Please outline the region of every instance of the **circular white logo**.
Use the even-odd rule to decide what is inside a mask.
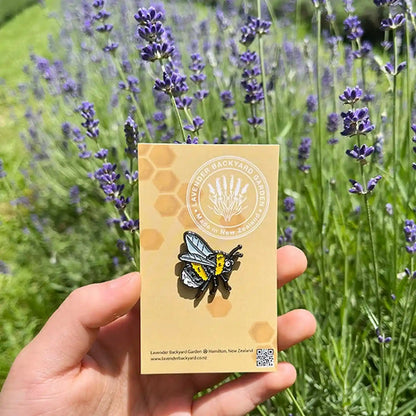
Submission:
[[[270,198],[269,188],[265,177],[258,167],[246,159],[235,156],[222,156],[210,160],[203,164],[193,175],[188,185],[186,198],[188,210],[192,219],[198,227],[210,236],[223,239],[235,239],[247,235],[256,229],[262,222],[268,210]]]

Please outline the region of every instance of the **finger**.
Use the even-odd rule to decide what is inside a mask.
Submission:
[[[138,301],[140,294],[140,277],[138,273],[131,273],[117,279],[102,283],[89,285],[78,289],[71,293],[68,297],[50,318],[40,332],[26,348],[26,355],[33,355],[36,359],[36,365],[44,368],[52,374],[59,373],[78,366],[90,348],[97,336],[100,328],[126,314]]]
[[[280,287],[297,277],[305,271],[307,266],[307,259],[305,255],[301,250],[294,246],[287,245],[282,247],[277,250],[277,271],[278,287]]]
[[[313,315],[307,310],[298,309],[289,312],[283,315],[278,317],[278,346],[279,350],[285,350],[298,343],[312,336],[316,330],[316,321]]]
[[[270,397],[291,386],[294,382],[296,378],[296,371],[291,364],[282,362],[278,364],[277,372],[267,373],[256,373],[246,374],[221,386],[198,399],[194,402],[192,414],[194,416],[214,415],[219,416],[223,415],[232,416],[243,415],[254,409],[258,405]]]

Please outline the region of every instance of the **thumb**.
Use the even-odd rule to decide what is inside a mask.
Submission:
[[[108,324],[127,313],[137,302],[140,296],[140,276],[138,272],[133,272],[114,280],[102,283],[90,285],[74,290],[53,314],[39,333],[25,349],[25,353],[35,361],[37,366],[44,368],[48,373],[55,374],[60,373],[78,366],[89,350],[98,335],[99,328]]]

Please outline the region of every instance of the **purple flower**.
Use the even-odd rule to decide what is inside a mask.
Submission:
[[[137,158],[137,146],[139,142],[139,136],[137,128],[137,124],[129,115],[124,125],[124,130],[127,147],[125,149],[125,153],[131,158]]]
[[[253,16],[248,16],[247,20],[246,25],[241,28],[241,34],[240,43],[247,47],[251,45],[257,35],[260,37],[264,35],[269,33],[269,30],[271,26],[271,22],[252,17]]]
[[[171,57],[175,49],[173,45],[172,45],[165,42],[161,43],[153,43],[142,48],[141,51],[141,56],[143,60],[153,62],[159,60],[167,59]]]
[[[370,192],[374,190],[377,184],[382,177],[381,175],[377,175],[376,177],[372,178],[368,181],[367,188],[367,192]]]
[[[372,46],[370,42],[366,41],[364,41],[359,49],[353,52],[353,55],[355,59],[358,59],[363,58],[369,55],[372,50]]]
[[[298,168],[302,171],[307,173],[310,169],[310,165],[306,165],[304,162],[309,159],[311,146],[312,142],[311,138],[307,137],[306,137],[302,139],[301,143],[298,148],[298,159],[299,163]]]
[[[192,125],[185,125],[183,129],[197,134],[198,132],[202,127],[204,123],[204,121],[200,116],[196,116],[192,121]]]
[[[346,112],[342,112],[341,115],[343,119],[344,129],[341,133],[341,135],[351,137],[355,135],[366,134],[374,130],[375,126],[371,124],[370,119],[368,113],[368,108],[365,107],[354,110],[350,110]]]
[[[134,16],[139,25],[144,26],[157,23],[159,21],[164,21],[164,15],[161,11],[157,11],[154,7],[150,7],[149,9],[142,8],[138,9],[138,12]]]
[[[407,64],[407,63],[405,60],[397,65],[397,69],[395,70],[394,66],[389,61],[384,67],[385,71],[389,74],[395,76],[399,74],[402,70],[406,68]]]
[[[350,150],[347,150],[346,153],[347,155],[360,161],[364,160],[374,152],[374,147],[372,146],[368,146],[364,144],[360,147],[354,144],[354,148]]]
[[[230,108],[234,106],[235,104],[234,98],[232,92],[228,90],[226,90],[220,93],[220,98],[223,104],[223,107],[226,108]]]
[[[196,137],[192,138],[191,135],[188,135],[185,143],[188,144],[198,144],[199,140],[198,137]]]
[[[261,117],[254,116],[247,119],[248,124],[256,128],[260,125],[263,124],[264,120],[262,117]]]
[[[283,202],[284,208],[283,206],[283,211],[286,212],[291,213],[295,212],[296,208],[295,201],[292,197],[286,197]]]
[[[367,184],[367,190],[365,191],[362,185],[358,182],[352,179],[349,179],[350,183],[352,184],[352,188],[349,189],[349,192],[355,194],[359,194],[364,195],[369,193],[373,191],[375,188],[380,179],[382,179],[382,175],[379,175],[375,177],[370,179]]]
[[[327,116],[327,121],[326,128],[327,126],[327,131],[331,133],[335,133],[338,130],[339,124],[340,119],[338,114],[336,113],[332,113]]]
[[[189,108],[191,105],[193,100],[192,97],[186,96],[182,97],[176,97],[175,100],[176,105],[179,110],[183,110]]]
[[[360,194],[365,194],[363,186],[358,182],[352,179],[349,179],[353,187],[349,189],[349,192],[351,193]]]
[[[96,8],[102,8],[104,5],[104,0],[95,0],[92,4],[93,7]]]
[[[414,221],[412,220],[406,219],[405,221],[405,225],[403,229],[403,230],[405,234],[405,241],[412,244],[405,247],[408,253],[412,254],[416,252],[416,225]]]
[[[123,196],[119,196],[121,197],[116,197],[114,200],[114,204],[117,210],[121,211],[125,210],[130,201],[130,197],[126,198]]]
[[[119,88],[123,90],[127,90],[133,93],[138,93],[141,91],[140,90],[137,86],[139,82],[139,81],[136,77],[129,75],[127,78],[127,83],[126,83],[122,81],[119,82]]]
[[[194,97],[199,101],[201,101],[205,99],[209,94],[209,91],[204,89],[200,90],[199,90],[194,93]]]
[[[307,110],[309,113],[316,112],[318,108],[318,101],[317,96],[313,95],[309,95],[307,98],[306,102]]]
[[[392,338],[389,336],[385,337],[385,336],[381,334],[380,330],[377,326],[376,331],[376,333],[378,341],[381,343],[387,343],[391,342]]]
[[[357,16],[348,16],[344,21],[344,30],[346,34],[347,39],[351,40],[355,40],[361,38],[364,32],[361,26],[361,23]]]
[[[94,157],[98,159],[106,159],[106,158],[108,154],[108,149],[103,149],[105,148],[101,149],[94,154]]]
[[[179,97],[189,89],[186,83],[186,76],[182,76],[177,72],[173,71],[168,74],[168,72],[163,72],[163,80],[158,79],[155,81],[154,88],[155,90],[164,92],[168,95],[171,95],[175,97]]]
[[[393,207],[391,203],[386,203],[385,207],[386,213],[390,216],[394,215],[393,214]]]
[[[259,62],[257,53],[254,51],[247,50],[247,51],[241,54],[240,56],[240,60],[244,66],[249,67],[253,64],[258,64]]]
[[[165,32],[165,31],[162,24],[159,20],[158,22],[144,26],[139,26],[137,32],[140,37],[150,43],[154,43],[155,42],[159,43],[162,41],[162,37]]]
[[[95,114],[94,105],[86,101],[84,101],[77,109],[77,110],[85,120],[81,125],[87,130],[86,132],[87,136],[95,140],[99,137],[99,131],[98,127],[99,121],[98,119],[94,119]]]
[[[138,218],[137,220],[130,219],[128,220],[122,220],[120,223],[120,228],[126,231],[134,232],[135,231],[139,230],[139,222]]]
[[[356,87],[352,89],[353,88],[347,87],[346,90],[339,97],[340,100],[345,104],[347,104],[352,105],[359,100],[362,95],[362,91],[357,85]]]
[[[283,232],[284,234],[278,237],[278,246],[282,246],[283,244],[287,244],[292,242],[293,240],[293,230],[291,227],[287,227]]]
[[[70,203],[71,204],[75,205],[80,203],[80,194],[79,187],[76,185],[72,186],[69,191]]]
[[[205,66],[205,65],[202,58],[199,53],[195,53],[191,55],[192,62],[189,66],[189,68],[193,73],[194,74],[190,76],[191,81],[195,83],[199,86],[206,79],[206,75],[202,72],[204,70]]]
[[[405,18],[404,14],[399,13],[393,17],[389,17],[381,21],[380,26],[381,30],[385,31],[390,30],[394,30],[404,25],[406,19]]]
[[[112,31],[113,27],[113,25],[111,24],[104,24],[96,27],[96,31],[101,33],[110,32]]]

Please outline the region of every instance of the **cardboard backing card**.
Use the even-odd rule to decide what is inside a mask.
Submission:
[[[141,374],[219,372],[248,372],[275,371],[277,363],[277,300],[276,287],[277,201],[279,147],[275,145],[215,145],[139,144],[139,207],[140,229],[140,266],[142,278],[141,311]]]

